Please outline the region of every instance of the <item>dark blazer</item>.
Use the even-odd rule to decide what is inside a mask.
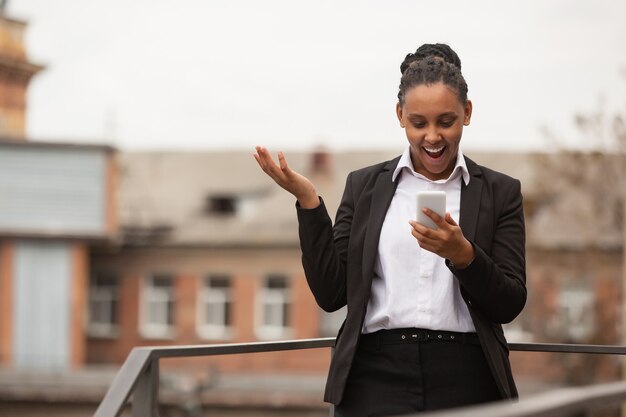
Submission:
[[[315,209],[298,209],[299,231],[303,265],[309,286],[320,307],[327,311],[334,311],[347,304],[347,315],[338,335],[330,367],[324,400],[336,404],[340,403],[359,339],[370,295],[379,238],[383,221],[397,186],[398,178],[392,183],[392,174],[398,163],[399,158],[355,171],[349,174],[343,196],[333,226],[323,202]],[[476,257],[466,269],[457,269],[446,260],[447,265],[459,281],[462,295],[467,304],[488,363],[503,398],[515,398],[517,394],[508,357],[508,349],[501,324],[512,321],[521,311],[526,301],[525,272],[525,232],[520,184],[518,180],[478,165],[466,157],[466,164],[471,177],[469,184],[462,184],[459,223],[465,237],[474,245]]]

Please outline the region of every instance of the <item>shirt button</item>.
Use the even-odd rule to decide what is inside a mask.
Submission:
[[[428,278],[430,277],[430,273],[429,273],[425,271],[424,271],[422,272],[421,272],[420,276],[423,278]]]

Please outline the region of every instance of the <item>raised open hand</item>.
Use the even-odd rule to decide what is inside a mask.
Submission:
[[[278,158],[279,166],[275,163],[267,149],[257,145],[256,151],[253,155],[256,160],[263,171],[275,181],[281,187],[296,197],[299,202],[301,207],[309,209],[317,207],[320,203],[319,198],[314,185],[309,179],[293,170],[288,166],[285,158],[282,152],[278,152]]]

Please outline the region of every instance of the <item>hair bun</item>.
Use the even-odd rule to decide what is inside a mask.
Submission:
[[[440,82],[449,87],[456,93],[460,102],[464,105],[467,103],[467,95],[468,89],[467,84],[461,72],[461,62],[457,54],[447,44],[424,44],[417,49],[415,53],[411,53],[407,54],[400,67],[402,74],[398,94],[399,104],[403,106],[406,92],[412,88],[419,85],[431,85]]]
[[[461,63],[460,59],[454,50],[449,45],[441,43],[437,43],[435,44],[424,44],[417,48],[416,52],[407,54],[400,67],[401,73],[403,73],[409,66],[412,62],[430,57],[438,57],[451,64],[456,66],[461,71]]]

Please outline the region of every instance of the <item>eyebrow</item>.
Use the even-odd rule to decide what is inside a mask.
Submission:
[[[456,113],[451,111],[452,112],[449,112],[443,113],[437,116],[437,118],[452,117],[457,118],[459,117]],[[413,118],[424,118],[426,117],[420,114],[413,113],[408,115],[408,118],[412,119]]]

